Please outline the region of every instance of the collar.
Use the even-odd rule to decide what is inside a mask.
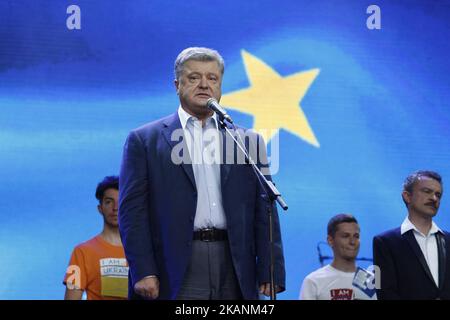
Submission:
[[[407,232],[411,230],[414,230],[420,234],[423,235],[410,220],[408,216],[407,216],[403,222],[400,230],[402,235]],[[434,221],[432,221],[432,225],[428,235],[430,235],[434,234],[438,232],[443,233],[441,229],[438,227]]]
[[[193,120],[197,120],[199,119],[194,116],[193,116],[184,110],[180,105],[178,109],[178,115],[183,129],[186,129],[187,122],[192,118]],[[213,119],[213,122],[216,129],[218,130],[218,127],[217,114],[214,112],[212,116],[209,118],[207,119]]]

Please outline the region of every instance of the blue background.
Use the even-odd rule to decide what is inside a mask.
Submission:
[[[288,213],[280,212],[287,269],[287,289],[278,299],[296,299],[304,276],[320,266],[316,250],[317,242],[326,240],[326,225],[330,217],[341,212],[352,212],[359,220],[362,234],[360,256],[371,257],[371,239],[375,234],[400,225],[406,214],[400,195],[403,179],[412,171],[425,168],[439,171],[447,182],[450,177],[449,104],[450,1],[302,1],[174,1],[0,0],[0,299],[61,299],[64,294],[63,278],[73,246],[101,232],[102,220],[96,209],[95,186],[105,175],[118,174],[124,140],[131,129],[175,111],[178,103],[173,84],[173,62],[179,52],[187,46],[205,46],[217,49],[226,61],[223,94],[249,86],[240,51],[244,49],[262,60],[283,76],[317,67],[321,70],[300,104],[320,144],[317,149],[287,131],[280,130],[280,168],[274,179],[290,207]],[[81,30],[68,30],[66,9],[71,3],[81,7]],[[381,30],[368,30],[366,7],[376,3],[381,9]],[[441,228],[450,230],[449,199],[445,193],[436,221]],[[231,110],[232,118],[241,125],[252,127],[253,117]],[[323,254],[331,254],[324,245]]]

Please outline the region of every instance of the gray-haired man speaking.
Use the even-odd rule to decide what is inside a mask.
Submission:
[[[120,178],[121,182],[119,216],[121,234],[130,269],[130,298],[165,299],[257,299],[259,292],[268,295],[270,291],[269,278],[270,248],[268,227],[267,202],[260,196],[263,192],[250,166],[246,164],[210,161],[210,149],[222,153],[221,140],[227,138],[217,116],[205,106],[208,99],[213,98],[220,102],[224,62],[219,53],[211,49],[194,47],[183,50],[175,61],[175,87],[181,103],[176,113],[131,131],[125,143]],[[274,207],[274,232],[275,282],[277,291],[282,292],[285,287],[284,259],[277,211]],[[181,143],[183,147],[179,156],[190,161],[174,162],[172,150]],[[221,139],[206,139],[212,129]],[[181,130],[180,141],[172,138]],[[259,147],[266,148],[263,142]],[[261,165],[264,161],[255,161]]]

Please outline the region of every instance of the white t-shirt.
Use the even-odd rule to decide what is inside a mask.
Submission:
[[[329,265],[328,265],[309,274],[304,280],[301,289],[299,299],[302,300],[344,300],[365,299],[376,299],[376,295],[370,298],[366,295],[358,288],[352,285],[353,280],[355,273],[353,272],[343,272]]]

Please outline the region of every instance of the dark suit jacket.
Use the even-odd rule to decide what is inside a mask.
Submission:
[[[160,299],[174,299],[179,291],[191,254],[194,218],[196,210],[197,194],[192,164],[174,164],[171,158],[172,149],[179,143],[171,140],[172,132],[182,127],[177,113],[163,119],[153,122],[131,131],[125,143],[120,174],[119,213],[119,225],[126,256],[130,266],[130,296],[133,297],[133,285],[147,275],[158,275],[160,283]],[[221,189],[230,247],[234,266],[244,299],[257,299],[257,285],[264,282],[269,282],[269,252],[267,204],[260,196],[262,192],[249,165],[221,164]],[[278,215],[275,208],[274,214],[275,270],[275,283],[285,288],[284,261]]]
[[[379,300],[393,300],[397,299],[408,300],[450,299],[450,274],[446,268],[450,267],[450,238],[448,233],[438,233],[437,242],[440,247],[438,251],[439,259],[439,287],[435,284],[423,254],[416,240],[412,230],[401,235],[399,227],[374,237],[373,242],[373,250],[374,264],[380,267],[381,275],[381,289],[377,290],[377,296]]]

